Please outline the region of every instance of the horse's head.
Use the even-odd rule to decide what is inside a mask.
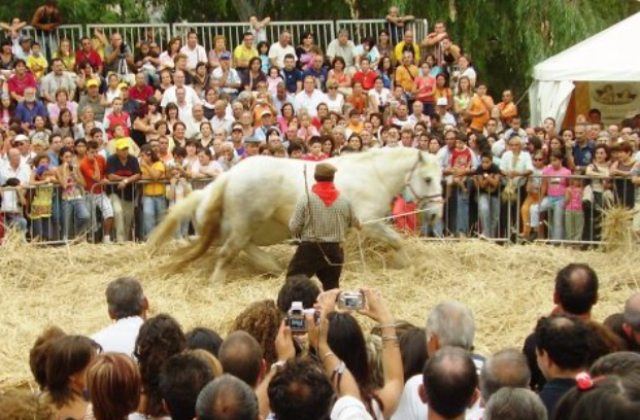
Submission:
[[[417,160],[411,171],[408,175],[406,187],[419,207],[428,211],[428,213],[437,212],[441,209],[442,203],[442,171],[436,156],[425,152],[418,152]]]

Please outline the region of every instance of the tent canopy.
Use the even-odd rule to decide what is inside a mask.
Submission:
[[[535,66],[533,75],[535,80],[550,81],[640,81],[640,54],[637,54],[638,44],[640,37],[640,12],[581,42]]]
[[[530,107],[532,124],[540,126],[545,118],[552,117],[560,124],[563,120],[574,88],[573,82],[578,81],[588,82],[593,81],[619,82],[630,81],[640,81],[640,54],[636,54],[638,39],[640,39],[640,12],[632,16],[550,58],[536,65],[533,72],[534,81],[529,90]]]

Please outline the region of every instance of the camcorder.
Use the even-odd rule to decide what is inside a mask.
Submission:
[[[347,310],[354,311],[361,310],[365,308],[365,299],[364,294],[360,291],[343,291],[338,295],[337,304],[338,308],[342,310]]]

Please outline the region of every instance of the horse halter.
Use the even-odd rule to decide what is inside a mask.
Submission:
[[[411,184],[411,180],[420,163],[422,163],[424,160],[422,156],[422,152],[419,152],[418,157],[407,177],[405,181],[405,188],[407,188],[419,205],[423,203],[428,203],[438,201],[442,198],[441,194],[423,195],[418,194],[415,190]]]

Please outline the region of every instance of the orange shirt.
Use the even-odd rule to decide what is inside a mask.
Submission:
[[[506,125],[510,124],[511,120],[518,115],[517,106],[512,102],[506,104],[503,102],[498,103],[498,107],[500,110],[501,119],[503,120]]]
[[[490,109],[481,97],[476,93],[472,98],[469,110],[470,113],[484,112],[479,116],[473,116],[470,126],[473,130],[478,131],[482,131],[486,123],[490,118]]]
[[[99,194],[103,192],[102,186],[96,186],[94,189],[94,185],[98,183],[93,179],[95,166],[94,161],[90,161],[86,156],[80,161],[79,168],[81,173],[85,181],[85,191],[95,194]],[[106,161],[104,157],[100,155],[96,155],[95,159],[97,162],[101,180],[106,178]]]
[[[402,65],[397,68],[395,76],[396,83],[403,87],[405,92],[409,93],[414,92],[415,88],[415,84],[414,82],[419,73],[418,67],[414,65],[406,66]]]

